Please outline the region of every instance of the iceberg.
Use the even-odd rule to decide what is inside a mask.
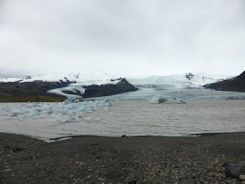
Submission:
[[[149,101],[150,103],[155,104],[185,104],[186,102],[184,100],[176,98],[168,98],[161,96],[153,96]]]
[[[102,99],[86,100],[81,101],[77,98],[69,97],[66,101],[62,102],[50,103],[31,103],[17,104],[9,106],[0,106],[0,114],[1,118],[3,118],[7,120],[10,119],[15,119],[22,120],[30,118],[39,119],[45,119],[45,118],[58,120],[58,121],[62,123],[77,122],[84,120],[88,121],[89,119],[92,120],[83,114],[94,111],[98,108],[104,108],[108,107],[112,105],[112,103],[107,100]]]

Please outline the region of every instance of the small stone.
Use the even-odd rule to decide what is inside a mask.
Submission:
[[[226,163],[223,165],[225,168],[225,172],[226,176],[235,178],[239,178],[241,173],[241,166],[239,164],[233,163]]]
[[[136,180],[131,180],[133,181],[129,181],[128,184],[137,184]]]
[[[245,174],[244,176],[243,174],[239,176],[239,179],[243,181],[245,181]]]
[[[4,172],[10,172],[12,170],[9,168],[7,168],[2,171]]]

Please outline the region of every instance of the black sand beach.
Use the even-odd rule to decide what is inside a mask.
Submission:
[[[211,134],[198,137],[124,137],[118,138],[86,136],[74,137],[69,140],[47,143],[24,136],[6,134],[2,133],[0,136],[0,184],[32,184],[37,183],[54,184],[97,184],[101,183],[108,184],[135,184],[145,184],[200,183],[206,184],[211,183],[224,183],[228,184],[237,183],[243,183],[239,179],[227,177],[223,165],[226,162],[235,162],[242,163],[245,159],[245,133]]]

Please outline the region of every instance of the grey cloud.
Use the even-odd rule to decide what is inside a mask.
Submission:
[[[243,0],[154,0],[92,0],[72,0],[68,1],[62,0],[14,0],[10,1],[0,0],[0,26],[0,67],[4,71],[19,71],[18,73],[44,74],[53,72],[98,70],[114,74],[126,75],[160,75],[176,73],[184,73],[188,71],[197,72],[222,73],[236,74],[244,70],[245,26],[245,5]]]

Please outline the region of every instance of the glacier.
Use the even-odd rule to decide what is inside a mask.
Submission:
[[[191,80],[184,75],[156,76],[145,78],[139,78],[129,79],[129,81],[139,89],[136,91],[115,95],[96,98],[81,99],[81,96],[65,93],[62,91],[73,91],[71,92],[79,91],[82,95],[84,91],[83,85],[97,84],[98,85],[111,83],[116,84],[119,80],[112,80],[108,78],[109,76],[105,74],[97,74],[92,77],[87,74],[69,74],[64,77],[64,75],[49,76],[45,76],[38,78],[25,77],[22,81],[32,81],[37,79],[54,80],[58,80],[61,76],[67,80],[76,81],[76,83],[72,83],[67,87],[50,90],[49,92],[67,97],[67,100],[63,102],[51,103],[25,103],[20,106],[17,104],[14,106],[7,107],[3,106],[0,107],[0,116],[4,114],[4,119],[17,119],[22,120],[26,118],[50,118],[62,122],[72,122],[84,120],[84,112],[91,112],[99,108],[106,108],[116,102],[136,100],[143,100],[153,104],[184,104],[190,100],[238,100],[245,99],[245,93],[235,92],[216,91],[200,87],[205,83],[219,80],[212,77],[206,77],[203,75],[193,75]]]
[[[82,99],[75,95],[67,95],[67,100],[63,102],[47,103],[4,103],[0,104],[0,131],[3,132],[25,134],[48,142],[55,138],[60,137],[80,135],[120,136],[124,134],[129,135],[158,135],[179,136],[210,132],[228,132],[245,130],[243,123],[245,111],[244,106],[245,93],[235,92],[216,91],[202,88],[202,84],[218,80],[210,77],[196,76],[190,80],[183,75],[165,77],[161,76],[128,80],[140,90],[104,97]],[[51,91],[57,94],[61,94],[63,90],[68,90],[72,91],[77,90],[83,93],[82,85],[87,84],[101,84],[109,82],[117,82],[109,80],[107,75],[107,77],[87,81],[85,80],[79,80],[64,89],[60,88]],[[68,80],[75,80],[81,77],[80,75],[72,75]],[[35,80],[28,78],[24,80]]]
[[[84,112],[92,112],[98,108],[102,108],[106,109],[108,106],[112,106],[114,103],[124,101],[139,101],[137,100],[147,101],[153,104],[184,104],[191,100],[196,100],[194,101],[203,100],[240,100],[245,99],[245,93],[235,92],[231,92],[217,91],[201,88],[194,88],[190,89],[186,88],[174,89],[167,89],[164,87],[159,86],[156,88],[146,88],[142,87],[137,91],[115,95],[96,98],[79,99],[76,95],[72,95],[68,96],[67,100],[63,102],[45,103],[15,103],[15,105],[6,106],[2,105],[0,107],[0,116],[4,119],[17,119],[22,120],[26,118],[33,118],[37,119],[48,118],[55,119],[61,123],[68,122],[79,122],[80,120],[84,120]]]

